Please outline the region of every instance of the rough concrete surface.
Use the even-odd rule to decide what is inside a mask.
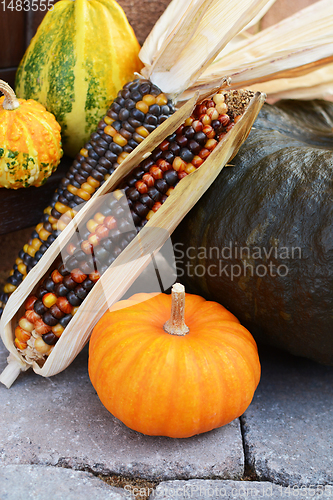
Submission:
[[[244,467],[244,459],[239,419],[222,428],[189,439],[176,439],[145,436],[129,429],[107,411],[100,402],[89,380],[87,370],[87,353],[85,349],[72,365],[60,374],[50,378],[43,378],[30,371],[22,374],[9,390],[0,383],[0,405],[2,409],[0,420],[1,433],[0,440],[0,464],[19,464],[62,465],[76,469],[87,470],[108,475],[114,474],[151,479],[172,479],[207,478],[216,477],[236,480],[242,476]],[[4,368],[7,354],[3,347],[0,353],[0,370]]]
[[[246,451],[249,463],[255,471],[259,479],[272,481],[284,485],[306,485],[333,484],[333,367],[323,366],[302,358],[298,358],[272,349],[261,351],[262,373],[261,380],[253,401],[242,418]]]
[[[197,500],[217,499],[232,500],[242,500],[257,498],[264,500],[289,500],[295,498],[333,498],[333,487],[327,486],[312,488],[285,487],[273,484],[269,482],[245,481],[197,480],[181,481],[174,481],[161,482],[150,496],[150,500],[158,498],[160,500],[182,500],[186,499]]]
[[[130,497],[123,490],[106,485],[103,481],[95,477],[90,473],[55,467],[49,467],[33,465],[7,465],[0,468],[0,500],[91,500],[95,499],[102,500],[120,500]]]

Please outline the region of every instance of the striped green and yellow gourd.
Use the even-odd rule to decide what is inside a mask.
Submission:
[[[30,44],[18,68],[16,79],[16,92],[18,97],[26,99],[31,98],[43,104],[47,110],[54,114],[62,129],[62,139],[64,152],[72,158],[89,138],[101,116],[105,113],[123,85],[132,79],[135,72],[140,71],[142,64],[138,57],[140,46],[130,25],[122,9],[115,0],[60,0],[46,15]]]

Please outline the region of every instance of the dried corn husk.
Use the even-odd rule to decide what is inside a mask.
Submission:
[[[321,82],[322,73],[317,73],[318,68],[328,66],[333,60],[333,3],[329,0],[321,0],[284,20],[256,34],[238,38],[238,43],[233,43],[233,50],[223,49],[217,58],[198,79],[196,83],[182,95],[180,99],[187,99],[195,90],[204,93],[209,85],[216,84],[223,78],[228,77],[231,81],[231,88],[251,87],[255,89],[264,89],[268,96],[272,94],[286,96],[289,89],[293,89],[292,97],[297,98],[296,88],[302,89],[301,95],[310,95],[304,92],[305,87],[317,87],[323,84],[325,92],[330,87],[332,80]],[[299,78],[304,79],[303,84],[296,83]],[[262,82],[268,82],[263,86],[257,86]],[[313,82],[318,77],[317,83]],[[313,71],[314,77],[310,76]]]
[[[150,261],[152,254],[156,253],[183,218],[208,188],[228,161],[234,156],[249,133],[253,123],[265,99],[265,94],[257,93],[251,100],[244,114],[197,171],[183,179],[159,210],[103,275],[88,295],[55,346],[42,368],[36,362],[32,362],[32,367],[35,372],[46,377],[51,376],[64,370],[82,349],[88,340],[93,327],[110,305],[120,299]],[[28,369],[29,365],[18,352],[13,341],[15,328],[22,311],[24,302],[45,273],[51,269],[55,260],[74,232],[77,224],[88,214],[94,214],[94,208],[99,198],[104,194],[113,190],[132,168],[145,158],[148,152],[158,145],[164,137],[174,132],[191,113],[197,98],[193,98],[159,127],[134,151],[126,159],[102,187],[68,225],[28,275],[21,286],[11,295],[1,319],[2,338],[10,354],[7,367],[0,377],[0,381],[9,388],[20,372]],[[150,228],[159,228],[165,230],[152,233]]]
[[[145,66],[141,73],[159,87],[172,98],[175,98],[199,78],[202,73],[213,61],[218,53],[240,32],[254,19],[264,14],[267,6],[273,4],[272,0],[205,0],[173,0],[152,30],[140,52],[139,56]],[[220,87],[220,82],[217,83],[216,87]]]

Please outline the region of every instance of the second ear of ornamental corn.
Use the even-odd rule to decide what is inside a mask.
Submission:
[[[41,367],[80,305],[99,278],[165,201],[183,178],[197,170],[239,118],[253,95],[246,91],[232,91],[218,94],[196,106],[194,112],[176,132],[166,138],[152,153],[149,158],[145,160],[124,179],[112,196],[106,196],[98,212],[86,222],[84,230],[80,232],[80,240],[67,245],[63,262],[59,262],[43,280],[35,291],[26,301],[24,315],[20,320],[15,331],[15,346],[28,362],[37,361]],[[63,203],[59,200],[55,203]]]
[[[174,111],[174,107],[160,89],[147,80],[138,79],[125,85],[118,95],[105,116],[99,123],[96,131],[91,135],[90,140],[80,151],[66,175],[62,180],[52,199],[50,206],[45,209],[42,221],[36,227],[31,236],[31,240],[20,251],[3,291],[0,295],[0,317],[10,294],[14,291],[60,233],[63,227],[59,223],[60,216],[72,208],[74,215],[78,206],[89,200],[94,193],[113,172],[126,157],[132,151],[160,124],[168,118]]]

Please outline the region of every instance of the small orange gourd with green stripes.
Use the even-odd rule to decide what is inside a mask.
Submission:
[[[205,432],[226,424],[241,415],[250,403],[260,378],[260,366],[256,344],[252,336],[229,311],[216,302],[207,301],[198,295],[185,294],[183,285],[175,284],[171,294],[137,294],[128,299],[117,303],[103,316],[94,329],[90,342],[89,357],[89,373],[91,381],[101,401],[108,410],[130,428],[145,434],[182,438]]]
[[[5,94],[0,99],[0,187],[16,189],[25,187],[42,185],[59,164],[62,154],[60,127],[54,116],[50,113],[40,104],[32,99],[26,100],[16,98],[15,94],[8,84],[0,80],[0,91]]]

